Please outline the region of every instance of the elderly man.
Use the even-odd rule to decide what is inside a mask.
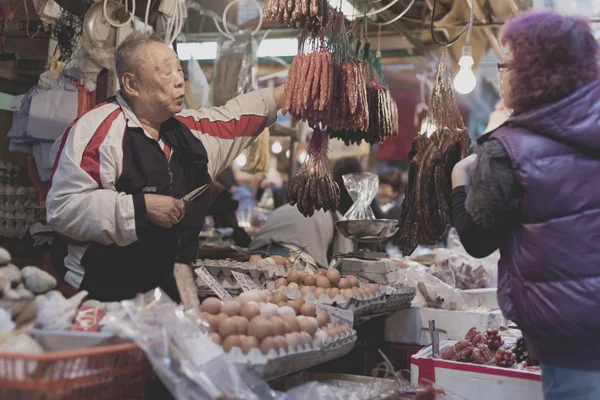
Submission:
[[[192,263],[197,252],[198,238],[208,206],[209,196],[208,191],[186,206],[183,219],[178,223],[184,207],[178,199],[213,179],[247,147],[264,128],[274,122],[282,102],[283,87],[262,90],[239,96],[220,108],[183,110],[184,76],[177,55],[156,36],[134,33],[117,48],[116,69],[121,88],[117,95],[72,123],[61,139],[47,202],[47,218],[54,230],[69,239],[68,254],[63,262],[66,269],[65,281],[75,288],[89,291],[90,297],[104,301],[122,300],[161,285],[170,295],[176,295],[173,279],[173,262]]]

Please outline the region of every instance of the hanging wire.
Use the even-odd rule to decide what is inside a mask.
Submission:
[[[389,25],[396,22],[397,21],[401,18],[411,9],[414,4],[416,0],[411,0],[411,1],[405,9],[398,15],[391,20],[383,23],[377,23],[369,20],[368,22],[372,24],[380,27]]]
[[[469,32],[467,39],[467,41],[470,40],[470,33],[472,28],[474,15],[474,0],[471,0],[471,6],[470,21],[460,32],[456,37],[451,40],[447,42],[441,42],[436,38],[434,28],[434,19],[435,11],[437,3],[437,0],[433,0],[430,22],[430,31],[432,38],[434,42],[441,46],[448,47],[458,41],[465,33]]]

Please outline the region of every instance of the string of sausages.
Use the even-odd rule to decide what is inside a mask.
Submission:
[[[439,243],[450,221],[451,183],[451,175],[454,165],[467,155],[470,139],[459,112],[454,95],[451,82],[452,77],[448,65],[448,51],[443,47],[439,63],[435,84],[432,94],[428,119],[435,128],[435,132],[428,137],[426,133],[419,134],[413,141],[412,149],[409,154],[410,162],[409,177],[399,223],[399,230],[395,241],[404,255],[411,255],[419,244],[432,245]]]
[[[328,0],[266,0],[263,12],[263,16],[266,20],[275,21],[283,25],[295,28],[309,29],[310,30],[314,28],[318,29],[320,26],[327,25],[328,11]]]

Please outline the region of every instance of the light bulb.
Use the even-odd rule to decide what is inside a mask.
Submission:
[[[457,74],[454,80],[454,84],[455,90],[459,93],[463,94],[467,94],[473,91],[476,85],[476,78],[472,70],[472,66],[474,65],[474,61],[471,55],[471,46],[465,45],[462,50],[462,55],[459,61],[460,70]]]
[[[282,149],[282,145],[280,141],[274,141],[272,145],[271,149],[274,154],[278,154],[281,153]]]
[[[247,158],[245,154],[243,153],[236,158],[236,163],[240,166],[242,167],[246,165],[247,161]]]
[[[287,150],[285,156],[286,154],[286,158],[289,158],[290,156],[290,150]]]

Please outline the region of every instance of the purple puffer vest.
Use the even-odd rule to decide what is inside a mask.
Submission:
[[[487,138],[500,141],[508,152],[517,178],[525,192],[519,222],[500,249],[498,296],[501,308],[506,317],[516,322],[536,346],[542,362],[568,367],[600,369],[600,80],[589,84],[563,100],[512,117]]]

